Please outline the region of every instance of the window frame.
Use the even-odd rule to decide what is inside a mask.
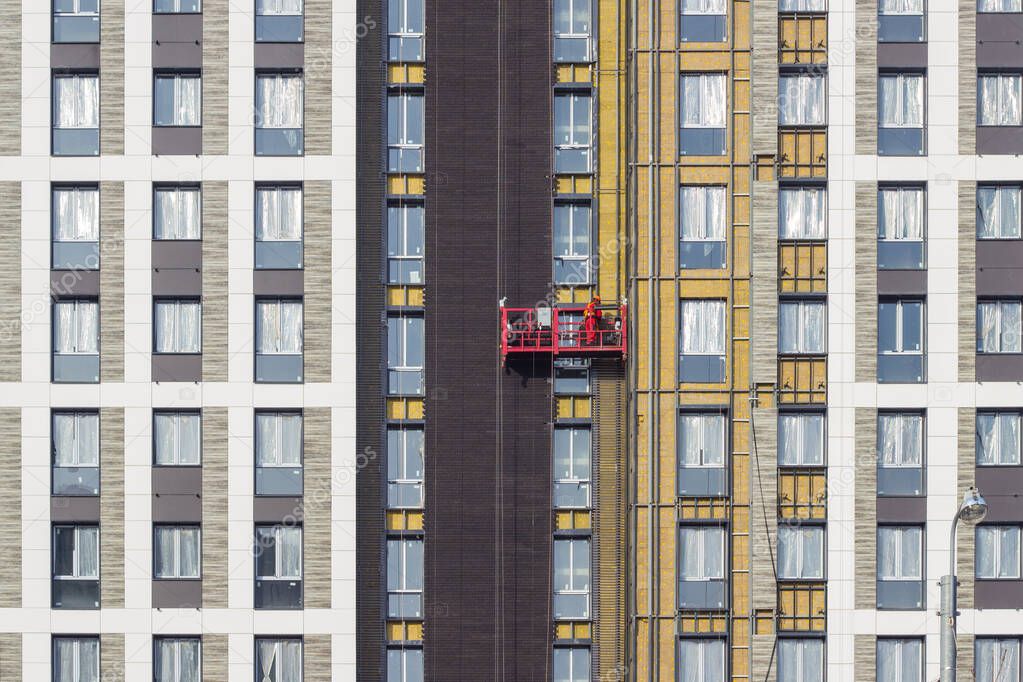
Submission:
[[[975,540],[976,554],[974,575],[976,580],[993,581],[1019,581],[1023,576],[1023,551],[1020,544],[1023,539],[1023,530],[1020,525],[1009,523],[1000,523],[996,524],[983,524],[975,527]],[[988,535],[990,531],[1003,531],[1007,529],[1016,531],[1016,550],[1015,573],[1011,575],[982,575],[980,557],[982,548],[981,535]],[[1000,566],[1002,555],[1002,549],[1001,532],[991,534],[992,538],[997,538],[993,548],[994,554],[991,563],[996,573],[1000,572]]]
[[[727,530],[723,525],[715,524],[680,523],[678,527],[678,580],[684,582],[725,582],[729,555],[727,544]],[[682,535],[689,532],[699,533],[699,553],[700,575],[696,576],[686,575],[682,558],[683,549],[685,544],[682,539]],[[707,551],[707,536],[713,534],[719,536],[721,574],[717,575],[710,574],[707,569],[707,559],[709,555]]]
[[[783,652],[788,648],[781,645],[785,643],[797,643],[799,647],[797,669],[797,678],[790,680],[784,682],[817,682],[806,679],[802,667],[802,662],[808,644],[813,643],[814,647],[819,649],[819,656],[821,675],[821,682],[827,678],[827,655],[824,637],[817,637],[801,635],[799,636],[788,636],[778,637],[778,653],[777,651],[779,678],[781,673],[781,667]]]
[[[925,639],[921,637],[896,637],[885,636],[877,638],[875,655],[876,661],[875,677],[880,682],[884,682],[888,677],[882,678],[881,671],[881,664],[882,658],[880,654],[883,643],[897,644],[896,655],[897,659],[893,673],[899,682],[924,682],[927,676],[926,670]],[[917,668],[921,674],[917,680],[907,679],[902,676],[903,670],[903,662],[907,643],[915,646],[917,658]]]
[[[805,182],[798,184],[778,186],[778,224],[777,237],[779,242],[784,243],[815,242],[825,242],[828,238],[828,194],[826,186],[816,183]],[[787,230],[787,222],[782,211],[787,200],[782,200],[783,196],[798,195],[801,205],[801,211],[806,211],[810,218],[817,218],[809,215],[809,209],[813,208],[813,203],[806,198],[805,194],[813,194],[819,197],[822,232],[819,236],[807,236],[806,224],[802,225],[798,236],[782,235],[782,226],[785,225]]]
[[[552,241],[555,246],[553,253],[553,281],[559,285],[583,286],[592,284],[595,279],[596,264],[594,254],[594,221],[592,205],[588,200],[572,200],[570,201],[555,201],[553,205],[552,226]],[[574,251],[577,236],[580,231],[585,231],[587,253],[583,255],[572,253],[559,254],[555,251],[558,240],[560,222],[557,217],[561,211],[566,211],[568,216],[566,221],[568,232],[566,240],[570,251]],[[564,271],[576,271],[567,264],[582,264],[586,277],[580,280],[559,277],[559,263]],[[585,209],[587,218],[579,228],[576,219],[576,209]]]
[[[98,356],[101,350],[102,330],[102,319],[98,298],[90,297],[73,297],[53,300],[52,308],[52,354],[64,356]],[[58,351],[57,336],[59,331],[56,311],[60,305],[75,304],[75,331],[74,336],[78,338],[77,327],[79,321],[77,311],[81,304],[95,305],[97,317],[96,330],[96,352],[91,352],[78,350],[70,351]]]
[[[98,523],[86,522],[62,522],[53,524],[51,530],[51,580],[58,581],[77,581],[98,582],[102,579],[101,542],[101,530]],[[81,542],[80,536],[83,529],[95,529],[97,562],[96,563],[96,575],[82,575],[80,562],[79,549]],[[58,529],[72,529],[74,533],[74,545],[72,551],[71,563],[73,567],[71,575],[57,573],[57,546],[56,537]]]
[[[810,129],[827,127],[829,119],[828,86],[827,72],[805,69],[803,70],[782,70],[778,77],[779,102],[777,112],[778,127],[786,130],[801,129]],[[802,85],[804,81],[820,81],[819,85],[813,86],[821,92],[822,104],[819,121],[806,121],[810,117],[807,110],[811,103],[803,99],[811,93],[811,87]],[[782,96],[792,96],[796,104],[798,121],[782,121],[784,110]],[[789,92],[782,92],[788,82],[796,82],[795,93],[790,87]]]
[[[552,430],[552,442],[551,446],[552,458],[552,506],[556,509],[589,509],[592,504],[592,454],[593,450],[592,435],[592,429],[589,425],[569,424],[556,424]],[[575,485],[580,489],[585,490],[586,501],[581,505],[558,504],[556,491],[559,486],[570,486]],[[586,477],[579,476],[576,470],[576,437],[577,433],[586,433],[589,447],[586,451],[588,473]],[[569,451],[567,458],[570,474],[568,478],[558,478],[558,472],[560,459],[557,432],[568,432],[569,436],[567,440]]]
[[[409,653],[414,652],[418,654],[420,669],[423,667],[423,646],[412,646],[400,645],[398,646],[388,646],[386,650],[385,661],[386,659],[386,668],[385,672],[388,681],[391,679],[391,653],[398,653],[400,669],[398,672],[399,682],[422,682],[423,677],[413,678],[408,677],[408,664],[407,659]]]
[[[685,645],[690,643],[699,645],[698,674],[700,680],[727,680],[729,669],[729,655],[726,637],[719,636],[697,635],[687,633],[677,638],[676,651],[676,670],[681,674],[687,672],[686,664],[683,649]],[[721,647],[721,677],[714,676],[715,671],[711,671],[711,676],[707,677],[706,653],[705,648],[708,644]]]
[[[928,121],[926,108],[928,95],[926,71],[907,69],[909,70],[879,71],[877,76],[878,100],[877,122],[878,128],[897,129],[926,129]],[[881,117],[881,80],[886,79],[894,79],[904,88],[906,79],[917,79],[921,79],[921,125],[910,125],[904,122],[892,124],[882,124]]]
[[[995,356],[1018,355],[1023,353],[1023,299],[998,297],[1000,298],[978,298],[976,305],[976,344],[975,351],[978,356]],[[1020,324],[1015,331],[1019,350],[1004,350],[1005,344],[1004,338],[1007,334],[1011,335],[1013,330],[1006,332],[1002,331],[1005,314],[1004,310],[1008,306],[1017,306],[1020,310]],[[993,306],[996,313],[996,319],[994,325],[997,330],[997,350],[987,350],[983,348],[984,337],[983,332],[982,310],[988,309]]]
[[[878,269],[903,270],[907,269],[918,270],[925,270],[927,266],[928,202],[927,184],[902,183],[883,183],[878,185],[877,196],[877,251]],[[921,234],[919,238],[893,238],[885,234],[891,231],[888,227],[891,221],[890,217],[884,209],[884,194],[894,192],[899,198],[900,212],[903,212],[902,197],[908,192],[919,192],[921,197],[920,206],[921,210],[920,227]],[[893,244],[920,244],[920,267],[912,268],[882,265],[882,245],[891,245]]]
[[[196,0],[198,7],[198,11],[174,11],[158,10],[157,5],[159,0],[153,0],[152,11],[153,15],[179,15],[183,14],[190,15],[201,15],[203,11],[202,4],[202,0]],[[179,4],[181,0],[176,0]]]
[[[392,30],[389,14],[387,21],[387,61],[391,63],[423,63],[426,57],[425,12],[425,2],[421,0],[388,0],[388,10],[394,5],[400,5],[400,12],[403,17],[402,21],[407,24],[409,12],[408,7],[411,2],[418,2],[422,4],[423,31]],[[420,57],[416,59],[405,59],[393,56],[391,47],[392,41],[396,39],[402,41],[409,39],[418,39],[420,43]]]
[[[577,5],[584,5],[587,9],[587,18],[590,29],[586,32],[575,32],[561,33],[558,29],[556,20],[552,20],[552,35],[553,39],[552,48],[553,62],[567,64],[584,63],[589,63],[593,61],[593,7],[592,0],[554,0],[552,11],[552,16],[556,18],[559,2],[567,2],[569,6],[568,14],[570,23],[575,30],[577,21],[576,10]],[[571,41],[586,40],[585,55],[583,60],[568,59],[559,55],[559,40],[567,40]]]
[[[425,285],[425,253],[426,239],[425,204],[420,201],[403,201],[391,202],[387,205],[387,278],[388,284],[415,286]],[[417,221],[409,220],[412,212],[418,212],[422,231],[422,242],[421,253],[417,255],[411,254],[409,234],[409,224]],[[397,277],[392,275],[392,266],[399,264],[419,264],[418,273],[420,281],[403,281],[412,278],[411,274],[404,276],[406,270],[402,269]],[[401,243],[401,248],[392,248],[392,230]],[[397,216],[397,221],[392,221],[393,216]]]
[[[572,682],[590,682],[592,671],[592,651],[589,645],[559,645],[555,644],[553,648],[553,652],[551,666],[553,679],[558,680],[566,679]],[[566,676],[557,676],[559,672],[556,664],[559,659],[558,652],[568,652],[567,660],[569,669]],[[574,654],[584,652],[587,669],[584,671],[576,671],[575,668],[576,663]]]
[[[166,409],[154,408],[152,412],[152,468],[173,467],[177,468],[186,467],[201,467],[203,459],[203,428],[202,411],[198,409]],[[174,455],[175,463],[163,463],[159,462],[158,450],[157,429],[156,425],[158,417],[172,417],[175,436],[176,451]],[[194,417],[198,419],[198,437],[197,448],[198,462],[181,464],[181,417]]]
[[[977,212],[976,219],[976,240],[981,241],[1020,241],[1023,237],[1023,185],[1010,183],[978,183],[975,198]],[[1000,232],[994,236],[985,236],[981,231],[984,222],[980,198],[982,191],[991,191],[995,193],[996,200],[1001,206],[1001,193],[1007,191],[1014,191],[1017,195],[1017,212],[1016,219],[1017,235],[1005,235]],[[1002,225],[1000,220],[998,227],[999,231]]]
[[[387,500],[387,509],[423,509],[425,501],[425,429],[423,424],[392,424],[387,426],[387,459],[386,472],[388,493]],[[422,449],[421,457],[423,472],[419,478],[409,478],[407,475],[411,467],[409,461],[409,453],[412,448],[409,443],[408,432],[416,432],[420,434]],[[396,504],[391,504],[391,492],[394,488],[397,496],[397,490],[406,490],[411,487],[418,487],[419,504],[412,505]],[[391,466],[392,461],[391,452],[391,436],[394,432],[399,434],[400,447],[395,460],[400,471],[392,473]]]
[[[301,157],[305,155],[305,135],[307,87],[304,68],[295,69],[256,69],[253,82],[254,92],[253,99],[254,111],[253,126],[253,155],[259,157]],[[262,114],[264,108],[260,84],[262,79],[297,79],[301,84],[301,125],[297,127],[281,127],[265,125],[266,122]],[[272,150],[260,150],[260,131],[298,131],[301,135],[301,140],[298,144],[298,150],[290,153],[276,153]],[[283,44],[302,44],[300,43],[281,43]]]
[[[100,90],[101,86],[101,76],[98,70],[84,70],[60,71],[51,74],[51,100],[50,112],[51,116],[50,123],[51,130],[100,130],[103,124],[102,117]],[[88,79],[96,81],[97,102],[96,106],[97,124],[96,128],[79,126],[69,127],[58,127],[57,122],[60,102],[57,96],[57,82],[63,79]]]
[[[926,530],[924,526],[918,524],[906,523],[895,524],[883,523],[877,525],[876,536],[877,553],[880,554],[882,532],[894,534],[896,548],[896,562],[899,568],[898,575],[886,576],[882,574],[882,563],[879,556],[876,560],[876,581],[881,582],[904,583],[922,583],[926,578],[926,555],[925,546]],[[918,568],[917,575],[908,575],[904,565],[906,561],[906,537],[910,532],[916,535],[916,550]]]
[[[822,468],[828,465],[827,449],[828,429],[827,411],[821,410],[809,410],[800,409],[796,410],[781,410],[777,411],[778,467],[783,468],[801,469],[810,468]],[[803,422],[808,419],[820,419],[821,424],[820,435],[820,462],[807,462],[804,445],[806,441],[806,429]],[[782,452],[787,450],[782,447],[782,433],[786,430],[782,426],[783,420],[793,420],[797,424],[796,445],[795,449],[799,462],[782,462]]]
[[[253,671],[255,682],[264,682],[270,675],[264,676],[260,670],[261,659],[259,651],[261,643],[274,643],[274,655],[272,660],[276,661],[281,656],[282,644],[297,643],[299,648],[299,680],[287,680],[283,678],[279,667],[275,668],[276,673],[270,682],[303,682],[305,675],[304,663],[305,659],[304,639],[300,636],[267,636],[257,635],[254,639]]]
[[[278,523],[255,523],[255,546],[257,550],[255,558],[255,569],[254,573],[255,581],[298,582],[304,582],[305,554],[304,548],[305,536],[303,525],[295,523],[290,524]],[[278,549],[282,546],[282,539],[285,533],[295,531],[299,533],[298,553],[298,575],[284,574],[284,567],[283,553]],[[261,531],[272,531],[275,566],[273,575],[264,575],[260,574],[259,556],[261,543]]]
[[[385,541],[385,567],[384,584],[387,600],[386,610],[390,615],[391,609],[390,603],[392,596],[398,597],[404,606],[407,597],[418,598],[418,608],[421,615],[424,609],[425,579],[425,558],[421,569],[424,573],[423,578],[423,586],[419,588],[409,586],[409,559],[408,555],[410,547],[413,543],[418,543],[420,547],[420,555],[425,557],[425,542],[423,536],[413,535],[404,535],[400,536],[388,536]],[[392,589],[391,584],[390,563],[391,543],[396,543],[400,551],[396,579],[397,587]],[[408,615],[406,619],[417,619],[416,615]],[[387,615],[391,619],[399,617]]]
[[[778,535],[777,546],[778,557],[777,561],[778,571],[777,579],[779,583],[790,582],[820,582],[826,580],[828,573],[826,528],[823,524],[815,523],[791,523],[779,522],[777,531]],[[796,551],[795,563],[797,568],[796,573],[802,573],[806,570],[805,549],[808,535],[812,535],[817,545],[820,558],[820,575],[782,575],[782,545],[781,536],[783,532],[796,536],[794,547]]]
[[[976,467],[981,468],[990,468],[1020,466],[1023,462],[1023,446],[1021,432],[1023,428],[1023,414],[1019,410],[1005,409],[991,409],[979,408],[976,413],[977,422],[975,447],[976,459]],[[994,421],[994,427],[996,434],[993,440],[999,445],[995,458],[999,461],[981,462],[982,446],[982,439],[980,425],[981,417],[991,417]],[[1007,417],[1016,419],[1016,444],[1015,461],[1006,462],[1000,447],[1003,443],[1001,431],[1002,420]]]
[[[976,12],[979,14],[1018,14],[1023,12],[1023,3],[1018,9],[1000,10],[987,10],[981,9],[981,2],[984,0],[978,0],[976,7]]]
[[[1023,126],[1023,74],[1019,71],[995,71],[980,69],[977,74],[976,97],[976,126],[988,128],[1014,128]],[[1017,86],[1016,90],[1019,96],[1015,113],[1015,123],[982,122],[983,110],[982,101],[983,95],[982,83],[993,78],[996,82],[996,118],[1001,118],[1005,116],[1006,111],[1004,107],[1005,102],[1001,98],[1003,80],[1014,79]]]
[[[926,297],[920,296],[906,296],[904,297],[879,297],[877,305],[877,355],[879,359],[883,357],[920,358],[921,368],[921,381],[908,383],[927,383],[926,361],[927,357],[927,312]],[[919,304],[920,308],[919,328],[920,332],[920,350],[905,350],[905,305]],[[881,345],[882,336],[881,331],[881,308],[887,305],[895,305],[896,315],[895,319],[896,327],[894,337],[896,350],[882,350]],[[879,365],[878,370],[878,383],[907,383],[907,382],[882,378]]]
[[[200,524],[171,523],[153,523],[152,575],[154,580],[166,581],[201,581],[203,577],[202,562],[202,532]],[[159,574],[160,558],[158,537],[161,531],[171,531],[174,539],[174,554],[173,558],[174,570],[174,575],[163,575]],[[196,543],[196,575],[184,575],[182,569],[182,552],[186,532],[190,533],[195,531]]]
[[[399,391],[394,392],[390,391],[390,378],[388,382],[388,396],[420,396],[425,394],[425,367],[426,363],[425,350],[425,318],[421,315],[416,315],[401,313],[387,315],[388,347],[390,343],[390,336],[391,332],[390,323],[393,319],[401,322],[400,326],[401,339],[399,356],[402,364],[392,365],[389,350],[387,360],[386,370],[389,376],[393,371],[399,376],[410,375],[415,372],[419,374],[419,392],[411,393]],[[422,320],[424,333],[423,340],[423,361],[421,365],[411,365],[407,364],[409,357],[408,349],[409,345],[408,341],[410,326],[407,321],[411,319]]]
[[[197,679],[201,679],[202,665],[202,637],[189,635],[153,635],[153,676],[154,682],[178,682],[182,668],[181,661],[181,645],[192,642],[196,643],[196,665]],[[174,663],[173,668],[178,674],[175,679],[165,680],[160,677],[159,665],[161,658],[161,647],[165,644],[172,644]]]
[[[556,358],[554,362],[554,395],[575,396],[582,396],[591,395],[592,390],[591,375],[591,365],[588,358]],[[584,390],[565,390],[563,387],[559,388],[558,384],[559,380],[558,376],[559,372],[574,372],[584,374],[583,378],[578,380],[585,381],[586,386]],[[566,381],[570,379],[560,379]]]
[[[304,296],[256,296],[255,301],[255,321],[254,330],[257,343],[254,346],[254,356],[279,356],[300,357],[304,355],[305,328],[305,317]],[[278,351],[270,352],[258,350],[258,342],[260,335],[260,320],[259,311],[261,305],[274,304],[278,309],[278,339],[283,338],[283,328],[279,325],[283,323],[283,317],[280,313],[280,308],[283,303],[296,303],[300,305],[302,313],[302,324],[299,342],[301,348],[297,351]]]
[[[400,88],[388,90],[386,98],[386,161],[385,165],[387,173],[415,174],[424,172],[426,167],[425,148],[426,144],[425,99],[424,90],[417,88]],[[423,141],[418,143],[409,141],[411,137],[409,130],[409,104],[414,100],[422,102],[421,109],[423,113],[422,128]],[[390,109],[397,102],[399,107],[396,135],[397,139],[391,140],[390,119]],[[418,154],[418,162],[412,169],[405,167],[412,162],[406,163],[406,157],[411,157]],[[392,167],[390,159],[393,152],[397,152],[398,163]]]
[[[585,597],[586,603],[583,616],[572,616],[558,615],[555,609],[552,617],[557,622],[590,620],[592,613],[593,562],[592,555],[593,548],[590,536],[556,536],[553,541],[552,552],[552,580],[551,584],[552,594],[552,604],[557,602],[559,596],[572,597]],[[558,570],[554,560],[559,545],[563,547],[567,546],[569,587],[564,589],[560,588],[555,577]],[[579,570],[575,565],[576,543],[585,544],[587,568],[585,578],[585,588],[576,584]]]
[[[827,355],[828,351],[828,308],[827,299],[818,297],[783,297],[778,302],[778,333],[777,340],[778,356],[817,357]],[[812,307],[819,307],[822,311],[820,336],[823,348],[815,350],[808,350],[804,333],[808,329],[806,311]],[[797,326],[796,349],[782,349],[783,328],[781,322],[781,309],[796,307],[798,321]]]
[[[926,464],[926,449],[927,435],[926,431],[927,425],[925,412],[910,410],[880,410],[877,415],[877,456],[878,466],[882,468],[905,469],[911,469],[924,468]],[[900,442],[895,445],[900,454],[904,451],[901,446],[904,439],[904,425],[909,418],[919,419],[920,423],[919,431],[920,435],[920,464],[916,465],[901,463],[905,460],[897,464],[884,464],[880,454],[883,448],[883,430],[881,426],[882,419],[897,419],[900,424]]]
[[[678,445],[678,465],[680,469],[727,469],[730,449],[730,433],[728,415],[724,410],[681,410],[679,414]],[[685,431],[684,424],[687,417],[700,419],[699,438],[701,445],[707,443],[708,425],[705,420],[712,419],[721,422],[721,439],[720,448],[721,460],[720,464],[708,463],[703,454],[710,448],[700,448],[700,462],[696,464],[689,464],[685,463],[683,454],[685,449]]]
[[[152,328],[153,332],[152,343],[152,355],[157,356],[165,356],[202,355],[203,347],[202,329],[203,323],[201,298],[191,297],[158,297],[153,298],[152,315]],[[198,311],[197,319],[198,323],[196,331],[198,337],[195,350],[158,350],[158,312],[162,306],[173,306],[175,313],[175,326],[179,325],[181,321],[179,317],[185,307],[196,307]]]
[[[152,115],[151,124],[153,128],[194,129],[201,129],[203,125],[202,115],[203,111],[203,81],[201,71],[182,69],[171,69],[167,70],[159,69],[154,71],[153,75],[151,104],[152,108]],[[159,123],[157,119],[160,101],[158,97],[158,80],[171,80],[174,84],[174,91],[177,87],[177,81],[186,79],[198,81],[198,94],[199,98],[197,110],[198,123]],[[179,113],[175,110],[175,116]]]
[[[552,128],[554,156],[554,173],[559,174],[576,174],[583,175],[592,174],[594,167],[594,156],[593,152],[595,128],[593,100],[594,100],[592,89],[557,88],[554,93],[554,100],[552,108]],[[563,167],[558,163],[562,152],[585,152],[585,169],[577,170]],[[568,101],[568,142],[558,142],[558,118],[559,102]],[[575,127],[576,109],[581,101],[585,101],[587,110],[587,130],[582,133],[584,141],[577,139]]]
[[[1016,654],[1016,661],[1015,680],[1021,680],[1021,651],[1023,644],[1020,637],[1001,635],[977,635],[974,642],[974,670],[977,682],[989,682],[981,676],[979,661],[981,660],[980,651],[981,646],[991,645],[993,656],[997,657],[998,652],[1006,646],[1014,646]],[[998,677],[993,676],[990,682],[997,682]],[[993,671],[997,671],[993,664]]]
[[[81,678],[81,643],[95,643],[96,651],[95,661],[96,661],[95,675],[93,679],[102,680],[100,675],[102,651],[101,638],[97,635],[65,635],[56,633],[51,636],[51,658],[52,678],[53,682],[78,682]],[[57,644],[62,641],[68,641],[74,643],[75,658],[74,663],[73,680],[61,680],[60,668],[57,664]]]
[[[50,208],[51,212],[50,223],[50,237],[54,243],[98,243],[101,237],[102,224],[100,218],[100,213],[102,202],[99,185],[94,183],[63,183],[53,182],[50,187]],[[59,215],[57,209],[57,195],[64,192],[72,192],[76,197],[84,193],[95,194],[96,216],[96,239],[59,239],[57,227]],[[95,266],[84,269],[99,269],[98,259]]]
[[[203,206],[202,185],[193,183],[170,184],[166,183],[153,183],[152,192],[152,242],[201,242],[203,230]],[[172,192],[177,196],[187,193],[196,193],[198,199],[197,220],[198,236],[194,238],[187,238],[165,237],[159,236],[159,225],[157,213],[158,194]]]

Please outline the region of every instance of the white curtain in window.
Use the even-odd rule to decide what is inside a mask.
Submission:
[[[703,128],[725,128],[727,103],[726,84],[727,80],[725,74],[687,74],[682,76],[682,127]]]
[[[172,106],[172,119],[165,124],[179,126],[201,126],[201,79],[197,76],[174,76],[166,78],[172,81],[171,95],[173,99]]]
[[[726,198],[725,187],[683,186],[681,192],[681,209],[682,239],[688,241],[724,241],[726,229]]]
[[[786,578],[806,579],[823,578],[823,530],[819,528],[784,526],[778,528],[778,536],[779,577]]]
[[[783,303],[779,306],[779,353],[818,354],[824,352],[825,342],[825,304],[821,302],[798,301]]]
[[[687,15],[722,15],[726,14],[726,4],[725,0],[682,0],[682,14]]]
[[[179,546],[180,550],[179,559],[179,568],[181,577],[197,578],[200,574],[199,547],[200,549],[200,532],[198,528],[182,528],[178,530],[179,536]]]
[[[924,77],[916,74],[898,74],[896,75],[882,75],[879,79],[879,127],[918,128],[923,126],[924,94]]]
[[[682,578],[695,580],[720,579],[724,576],[723,539],[724,535],[722,530],[718,528],[705,528],[685,527],[681,529],[682,573]]]
[[[175,529],[168,527],[156,528],[156,573],[157,577],[176,577],[176,568],[175,563],[176,553],[175,549],[176,545]]]
[[[823,682],[823,640],[809,639],[793,639],[785,638],[778,640],[778,680],[788,682]]]
[[[881,15],[922,15],[924,12],[924,0],[879,0],[878,8]]]
[[[56,326],[55,339],[55,352],[67,354],[74,353],[94,354],[98,352],[98,303],[87,301],[60,301],[55,306],[54,322]]]
[[[977,463],[981,465],[1020,465],[1020,413],[982,413],[977,415]]]
[[[922,419],[921,415],[899,414],[881,414],[879,420],[880,450],[879,454],[881,466],[904,466],[917,467],[921,465],[923,440],[922,427]]]
[[[1018,639],[1005,639],[977,638],[976,643],[976,682],[1019,682],[1020,674],[1020,665],[1019,656],[1020,644]]]
[[[298,414],[271,413],[269,414],[257,414],[256,443],[257,466],[300,466],[302,447],[302,416]]]
[[[878,527],[877,540],[877,565],[878,577],[882,579],[902,579],[917,580],[921,578],[921,544],[922,534],[919,528]]]
[[[97,414],[79,413],[62,413],[54,415],[53,430],[55,461],[56,466],[99,466],[99,419]]]
[[[1016,353],[1021,351],[1021,334],[1023,334],[1023,321],[1021,303],[1013,301],[997,301],[978,304],[979,351],[989,353]]]
[[[1018,578],[1020,574],[1020,528],[1015,527],[983,526],[978,528],[976,533],[977,547],[977,576],[987,578]]]
[[[923,236],[924,214],[924,192],[922,188],[884,188],[880,190],[883,218],[879,227],[879,237],[886,240],[921,240]]]
[[[783,414],[778,417],[779,464],[785,466],[823,465],[823,458],[824,415],[820,414]]]
[[[300,578],[302,574],[302,528],[290,527],[280,527],[279,532],[279,540],[280,544],[278,548],[280,560],[281,577],[292,578]]]
[[[156,303],[156,353],[199,353],[201,344],[200,334],[201,324],[200,304],[196,302],[182,301],[164,301]]]
[[[685,300],[683,304],[682,317],[682,353],[720,355],[725,354],[725,301],[709,300]]]
[[[298,354],[302,352],[302,336],[303,332],[302,303],[295,301],[264,301],[257,304],[257,354]]]
[[[780,12],[823,12],[827,10],[826,0],[780,0],[778,10]]]
[[[1001,187],[982,187],[978,189],[977,197],[978,205],[978,238],[984,239],[1017,238],[1021,237],[1021,191],[1020,187],[1003,186]]]
[[[255,127],[269,129],[297,129],[303,127],[303,78],[299,75],[262,75],[257,77],[257,119]]]
[[[877,682],[922,682],[923,678],[922,663],[922,644],[920,640],[901,640],[879,639],[877,643]]]
[[[200,240],[200,192],[198,188],[161,188],[156,190],[154,195],[155,229],[155,238],[163,240]]]
[[[721,415],[697,414],[683,414],[681,418],[682,438],[682,466],[709,466],[720,467],[724,465],[725,418]]]
[[[303,8],[303,0],[256,0],[256,11],[257,15],[301,15]]]
[[[257,190],[256,239],[260,241],[299,241],[302,237],[303,209],[303,197],[301,188],[261,188]]]
[[[1023,3],[1019,0],[978,0],[978,12],[997,13],[1017,13],[1023,11]]]
[[[94,188],[63,188],[54,190],[53,208],[54,212],[54,240],[59,241],[99,241],[99,191]]]
[[[680,664],[682,668],[682,676],[679,682],[720,682],[724,681],[725,646],[723,640],[713,639],[682,639],[680,643]]]
[[[826,235],[826,200],[827,194],[824,188],[805,187],[801,188],[783,189],[779,191],[779,239],[824,239]]]
[[[76,75],[55,77],[54,94],[55,99],[54,116],[54,127],[61,129],[91,129],[99,127],[99,84],[97,76]]]
[[[77,577],[95,578],[99,577],[99,528],[92,526],[81,526],[76,529],[77,533],[76,551],[77,555]]]
[[[825,123],[826,99],[826,90],[825,79],[822,75],[810,74],[798,74],[779,77],[778,118],[779,125],[821,125]]]
[[[978,76],[978,102],[979,124],[990,126],[1019,126],[1023,121],[1023,107],[1021,107],[1021,84],[1023,80],[1019,74],[993,74]]]

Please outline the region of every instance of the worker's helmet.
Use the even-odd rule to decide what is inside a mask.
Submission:
[[[601,301],[600,297],[598,296],[594,296],[593,299],[595,302],[600,303]]]

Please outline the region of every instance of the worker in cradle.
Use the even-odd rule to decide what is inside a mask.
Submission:
[[[591,346],[596,345],[597,339],[597,332],[599,329],[602,316],[602,312],[598,307],[601,301],[599,296],[594,296],[584,309],[584,344]]]

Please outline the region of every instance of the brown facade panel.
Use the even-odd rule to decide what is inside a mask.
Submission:
[[[876,669],[877,639],[875,635],[854,635],[854,661],[855,670],[859,672],[862,679],[870,679]]]
[[[100,334],[101,382],[120,382],[124,380],[124,195],[124,184],[120,182],[101,182],[100,187],[100,294],[99,298],[100,320]]]
[[[868,408],[855,408],[855,511],[854,536],[856,548],[855,559],[855,605],[857,609],[874,609],[876,605],[876,546],[877,526],[876,522],[877,464],[876,450],[877,410]]]
[[[17,408],[5,408],[0,411],[0,499],[4,500],[4,514],[0,516],[0,535],[9,541],[4,550],[4,561],[0,562],[0,608],[20,608],[22,604],[22,503],[22,455],[21,410]]]
[[[876,230],[877,210],[877,184],[856,182],[855,269],[855,314],[856,322],[855,345],[855,379],[860,382],[877,382],[877,234]]]
[[[0,0],[0,61],[5,67],[5,76],[0,82],[0,156],[16,156],[21,154],[21,110],[23,102],[21,82],[22,66],[21,52],[22,44],[22,0]]]
[[[100,449],[101,457],[100,476],[100,550],[101,606],[105,608],[124,608],[125,578],[124,526],[125,520],[124,491],[125,437],[124,408],[100,408]]]
[[[204,634],[202,638],[202,652],[201,661],[203,682],[222,682],[228,679],[228,658],[229,654],[228,635],[224,634]]]
[[[977,4],[974,0],[958,0],[959,52],[959,72],[958,76],[959,110],[959,153],[963,155],[972,155],[976,153],[977,115],[976,105],[977,89],[977,44],[976,40]]]
[[[205,608],[228,608],[228,563],[227,558],[228,536],[228,408],[204,408],[202,415],[202,582],[202,603]]]
[[[776,384],[777,378],[778,247],[778,182],[753,182],[753,214],[752,237],[753,264],[752,299],[752,327],[757,332],[752,339],[752,370],[754,383]]]
[[[224,57],[228,50],[228,12],[229,0],[204,0],[202,10],[203,21],[202,66],[203,90],[202,95],[202,150],[205,155],[224,155],[228,153],[228,62]]]
[[[302,678],[304,682],[332,682],[331,667],[331,635],[305,635],[304,640],[304,649],[303,653],[304,667]],[[307,601],[307,607],[310,606]]]
[[[877,5],[871,0],[856,0],[856,52],[855,56],[856,138],[855,149],[857,154],[872,155],[877,154],[877,30],[878,26]]]
[[[977,430],[975,408],[958,408],[958,439],[957,458],[958,470],[957,501],[962,500],[967,488],[976,485],[976,457],[975,442]],[[959,609],[974,608],[975,574],[975,540],[974,527],[963,523],[957,532],[956,555],[958,589],[957,596]]]
[[[772,408],[753,408],[752,413],[752,426],[754,453],[751,463],[753,468],[750,504],[754,518],[750,518],[750,568],[752,575],[751,607],[755,609],[775,609],[777,602],[777,587],[774,562],[777,543],[778,521],[777,430],[778,411]]]
[[[228,298],[225,294],[228,287],[228,182],[219,181],[202,183],[202,287],[203,293],[202,308],[202,375],[205,382],[224,382],[228,380]]]
[[[309,408],[304,411],[304,437],[303,452],[305,476],[305,486],[303,502],[304,516],[304,544],[308,551],[304,552],[304,604],[306,608],[321,608],[326,609],[331,607],[331,536],[332,532],[331,511],[332,480],[331,473],[331,412],[329,408]]]
[[[307,17],[313,17],[317,19],[305,22],[305,154],[310,155],[328,155],[332,153],[332,55],[333,51],[332,34],[332,0],[306,0],[305,12]]]
[[[5,633],[0,635],[0,679],[4,682],[22,682],[22,633]]]
[[[305,182],[304,191],[304,238],[305,242],[304,255],[305,268],[304,329],[305,379],[306,383],[329,382],[331,378],[332,301],[331,218],[331,184],[327,181]]]
[[[104,682],[126,682],[125,665],[125,634],[100,634],[100,679]]]
[[[958,248],[959,252],[958,265],[958,287],[959,381],[973,383],[976,378],[976,249],[977,245],[976,236],[976,182],[960,181],[958,185]]]
[[[0,224],[6,226],[8,237],[0,242],[0,381],[16,382],[21,380],[22,320],[21,289],[22,270],[21,223],[21,184],[17,182],[2,182],[0,186]],[[5,21],[5,17],[0,16],[0,22]],[[0,98],[0,108],[4,101]]]
[[[752,639],[751,666],[751,679],[763,682],[778,682],[777,663],[777,640],[775,635],[754,635]]]
[[[125,67],[125,5],[124,0],[104,0],[101,7],[100,80],[100,149],[102,155],[123,155],[125,150],[125,138],[124,115],[125,104],[124,89]]]
[[[752,84],[753,119],[752,140],[754,154],[775,154],[777,149],[778,54],[779,46],[778,23],[778,0],[753,0],[753,61]]]

